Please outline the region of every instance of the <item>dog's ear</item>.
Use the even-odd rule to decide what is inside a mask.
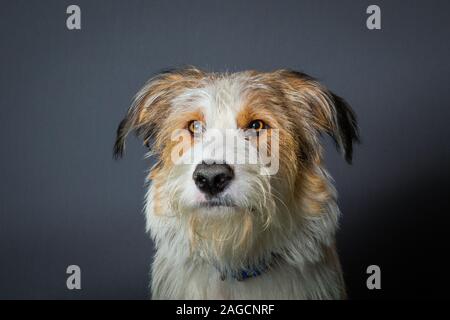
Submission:
[[[334,107],[334,111],[335,115],[332,119],[332,129],[329,133],[341,151],[344,155],[347,162],[351,164],[353,153],[353,144],[360,142],[358,126],[355,113],[346,101],[339,96],[331,92],[328,92],[332,98],[332,104]]]
[[[123,120],[120,123],[117,130],[113,152],[114,158],[118,159],[123,156],[126,138],[130,132],[135,132],[137,136],[141,138],[146,146],[150,148],[150,142],[158,131],[161,125],[168,116],[170,111],[170,105],[173,98],[184,88],[192,87],[192,83],[203,75],[203,72],[193,67],[188,67],[183,69],[171,70],[165,71],[150,79],[142,89],[135,96],[132,104]]]
[[[320,133],[326,133],[331,136],[348,163],[352,162],[353,144],[359,141],[359,135],[356,118],[355,114],[347,102],[337,95],[328,90],[313,78],[303,73],[289,70],[282,70],[280,73],[283,85],[284,92],[288,100],[301,110],[300,117],[303,119],[307,126],[311,126]]]

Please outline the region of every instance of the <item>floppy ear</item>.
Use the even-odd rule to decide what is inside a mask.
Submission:
[[[199,70],[189,66],[188,68],[176,70],[169,70],[161,73],[148,81],[144,87],[134,97],[133,102],[126,115],[119,125],[117,131],[113,152],[114,158],[118,159],[123,156],[126,138],[130,132],[135,132],[137,136],[141,138],[148,148],[151,141],[159,130],[161,125],[168,116],[172,99],[183,89],[192,86],[194,80],[199,78],[203,73]]]
[[[351,164],[353,151],[353,143],[359,142],[359,136],[356,117],[353,111],[347,102],[342,98],[328,90],[313,78],[303,73],[287,70],[282,70],[281,72],[285,93],[289,100],[300,107],[302,112],[300,117],[306,118],[306,125],[311,126],[320,133],[326,133],[331,136],[336,144],[337,149],[343,154],[347,162]]]
[[[126,115],[122,120],[117,128],[115,144],[113,150],[113,155],[115,159],[121,158],[124,152],[126,139],[129,133],[135,132],[138,137],[142,138],[145,144],[147,144],[149,139],[154,135],[154,125],[157,120],[155,117],[156,113],[152,110],[157,108],[158,102],[152,96],[156,94],[155,80],[150,80],[136,95],[133,100],[133,102]]]
[[[352,163],[353,147],[353,143],[358,143],[360,142],[358,126],[357,125],[356,115],[347,102],[342,98],[329,91],[332,98],[332,102],[334,109],[335,116],[333,118],[334,124],[330,127],[334,128],[329,133],[341,151],[344,155],[347,162]]]

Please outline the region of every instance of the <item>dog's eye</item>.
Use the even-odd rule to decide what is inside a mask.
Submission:
[[[188,130],[193,134],[198,134],[203,132],[204,131],[204,127],[202,122],[197,120],[192,120],[194,121],[190,121],[188,125]]]
[[[267,129],[267,127],[268,127],[264,121],[260,120],[254,120],[248,124],[248,129],[251,129],[257,132],[261,131],[259,130]]]

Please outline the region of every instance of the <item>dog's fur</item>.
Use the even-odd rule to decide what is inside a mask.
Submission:
[[[156,299],[341,299],[347,297],[335,245],[335,233],[340,215],[331,179],[323,165],[320,135],[325,132],[332,137],[348,162],[352,160],[352,145],[358,138],[355,116],[345,101],[305,74],[288,70],[280,70],[268,73],[249,71],[229,74],[207,73],[193,67],[165,72],[151,79],[136,96],[133,104],[118,129],[114,151],[116,156],[122,156],[126,136],[134,130],[150,148],[157,161],[148,178],[152,182],[146,196],[145,210],[147,225],[155,244],[156,252],[152,269],[152,297]],[[192,119],[202,121],[206,127],[205,135],[211,128],[243,131],[251,120],[262,119],[273,129],[279,129],[279,172],[274,175],[262,175],[254,165],[234,165],[235,178],[225,192],[235,205],[212,207],[198,205],[202,197],[192,178],[196,164],[175,165],[170,156],[175,143],[171,138],[173,130],[185,128]],[[233,276],[241,269],[263,269],[260,275],[243,280]],[[198,146],[193,138],[189,146],[195,151]]]

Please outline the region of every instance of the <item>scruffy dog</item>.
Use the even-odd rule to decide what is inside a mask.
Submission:
[[[269,72],[207,73],[193,67],[165,72],[151,79],[138,93],[125,118],[119,125],[114,151],[117,158],[123,154],[126,136],[133,131],[150,147],[149,156],[155,156],[157,160],[148,177],[151,182],[146,198],[145,211],[148,229],[155,243],[156,251],[152,268],[152,298],[157,299],[341,299],[347,297],[335,245],[335,234],[340,213],[336,201],[336,193],[323,163],[320,136],[325,132],[332,137],[348,162],[352,161],[352,144],[358,141],[358,132],[354,113],[343,99],[328,90],[308,75],[288,70]]]

